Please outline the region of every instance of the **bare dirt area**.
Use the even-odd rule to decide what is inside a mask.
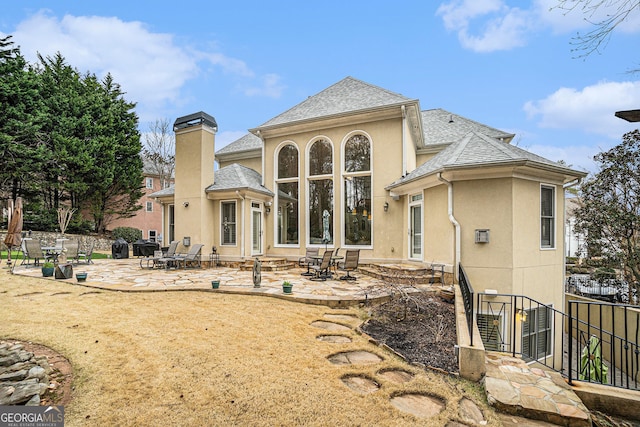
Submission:
[[[410,363],[448,372],[458,372],[458,368],[455,353],[456,336],[454,303],[448,298],[444,298],[435,294],[422,292],[395,298],[370,310],[370,319],[363,325],[362,330],[380,343],[385,344],[401,355]]]

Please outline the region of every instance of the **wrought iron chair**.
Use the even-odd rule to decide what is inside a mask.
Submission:
[[[324,253],[320,264],[315,264],[310,266],[311,269],[314,270],[314,275],[311,280],[321,281],[325,281],[327,278],[331,278],[331,271],[330,271],[333,253],[332,249],[324,252]]]

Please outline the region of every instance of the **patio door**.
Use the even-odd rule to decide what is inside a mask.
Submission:
[[[422,194],[411,196],[409,210],[410,215],[409,222],[409,235],[410,239],[409,257],[413,259],[422,259],[422,248],[423,236],[422,227],[423,223],[422,206]]]
[[[259,255],[263,255],[262,244],[262,237],[263,233],[262,220],[262,213],[261,204],[259,203],[252,202],[251,215],[252,244],[251,254],[252,256]]]

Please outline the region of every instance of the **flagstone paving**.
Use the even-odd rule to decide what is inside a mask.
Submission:
[[[299,267],[283,271],[262,271],[260,287],[254,287],[253,282],[252,271],[242,271],[237,268],[222,267],[199,269],[141,269],[139,258],[127,259],[107,259],[95,260],[93,264],[73,265],[74,273],[88,272],[87,280],[79,284],[75,278],[67,279],[57,279],[49,278],[49,280],[63,280],[89,287],[121,291],[157,291],[198,290],[225,293],[259,294],[310,303],[339,307],[353,305],[363,302],[387,297],[392,288],[383,281],[364,275],[358,275],[358,280],[354,281],[329,280],[325,281],[312,281],[300,274],[307,271]],[[40,268],[24,266],[15,267],[15,274],[37,277],[41,277]],[[285,295],[282,290],[282,283],[285,279],[293,284],[293,294]],[[406,285],[411,288],[428,289],[431,285]],[[220,288],[213,290],[211,281],[220,280]]]

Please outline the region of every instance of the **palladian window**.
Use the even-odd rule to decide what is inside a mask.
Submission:
[[[309,150],[309,174],[308,181],[309,189],[308,193],[309,201],[309,244],[332,244],[334,240],[333,233],[333,156],[331,143],[324,139],[319,139],[312,144]]]
[[[359,134],[351,137],[346,141],[344,148],[344,169],[343,173],[344,187],[344,242],[346,246],[356,245],[371,245],[372,227],[371,199],[372,195],[371,182],[371,145],[369,140],[366,136]]]
[[[277,243],[282,245],[299,243],[299,183],[298,152],[297,148],[293,144],[289,144],[282,147],[277,154],[276,202],[277,210]]]

